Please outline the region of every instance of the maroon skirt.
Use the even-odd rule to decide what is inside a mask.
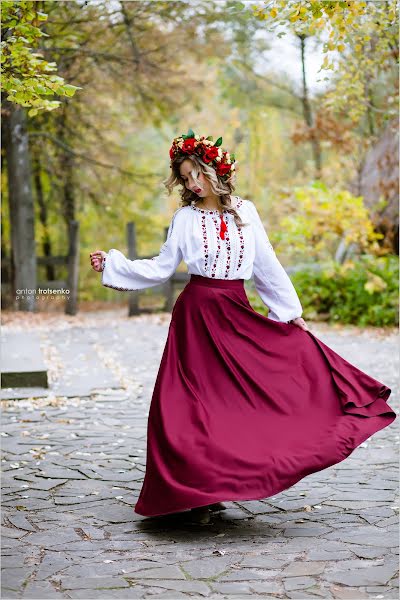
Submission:
[[[394,421],[397,415],[386,402],[392,390],[344,359],[314,335],[294,325],[275,321],[260,314],[251,307],[244,288],[244,280],[212,279],[192,274],[190,280],[177,299],[173,309],[167,338],[155,384],[148,418],[146,471],[142,488],[134,510],[144,516],[164,515],[221,501],[253,500],[266,498],[287,489],[306,476],[340,462],[365,440]]]

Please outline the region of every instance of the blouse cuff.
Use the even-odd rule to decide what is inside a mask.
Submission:
[[[285,322],[289,324],[294,322],[295,319],[296,321],[296,319],[301,317],[301,315],[298,315],[298,316],[291,319],[291,320]]]

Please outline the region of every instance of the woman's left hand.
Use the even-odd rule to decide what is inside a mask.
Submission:
[[[302,317],[298,317],[292,321],[292,325],[293,324],[297,326],[306,331],[310,331],[306,323]]]

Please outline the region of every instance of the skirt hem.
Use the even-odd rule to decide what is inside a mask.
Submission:
[[[271,493],[261,495],[257,494],[245,497],[233,494],[229,498],[217,496],[210,497],[209,501],[187,507],[176,508],[163,513],[145,514],[134,509],[135,513],[145,517],[152,517],[165,516],[179,513],[211,504],[219,502],[230,502],[262,500],[276,495],[290,488],[303,479],[308,476],[340,463],[347,458],[359,446],[370,437],[390,424],[395,420],[397,415],[392,410],[393,414],[390,418],[385,418],[369,430],[364,430],[362,438],[360,438],[357,444],[353,446],[350,450],[346,449],[346,454],[341,458],[330,464],[326,464],[318,469],[303,473],[300,477],[291,479],[290,482],[286,482],[283,486],[279,486]],[[392,411],[388,406],[388,412]]]

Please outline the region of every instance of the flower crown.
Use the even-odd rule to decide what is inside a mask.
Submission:
[[[169,153],[172,162],[178,155],[189,156],[194,154],[201,158],[205,163],[210,164],[215,168],[217,174],[224,180],[228,179],[235,173],[235,155],[220,148],[223,139],[220,136],[214,144],[212,135],[207,137],[196,135],[191,128],[188,133],[174,138]]]

